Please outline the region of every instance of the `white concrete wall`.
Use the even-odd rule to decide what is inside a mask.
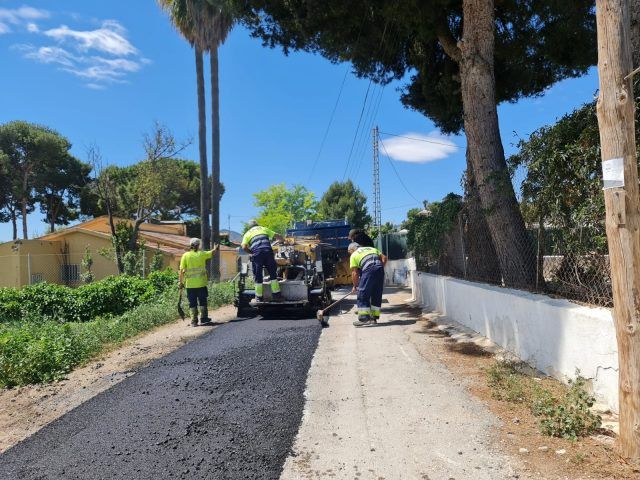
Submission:
[[[580,370],[580,375],[591,380],[594,394],[599,402],[605,403],[614,411],[618,411],[618,361],[616,337],[610,309],[586,307],[561,299],[553,299],[547,296],[419,272],[411,272],[410,277],[414,299],[430,310],[439,312],[481,334],[543,372],[562,381],[575,377],[576,369]]]
[[[399,285],[410,286],[410,277],[409,272],[416,270],[415,259],[410,257],[409,259],[389,260],[385,267],[385,284],[390,285]]]

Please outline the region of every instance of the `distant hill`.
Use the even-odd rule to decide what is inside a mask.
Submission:
[[[235,243],[240,244],[242,239],[242,234],[232,230],[224,229],[220,229],[220,233],[223,234],[229,233],[229,241]]]

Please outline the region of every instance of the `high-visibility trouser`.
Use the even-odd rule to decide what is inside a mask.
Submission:
[[[377,320],[380,316],[384,283],[384,267],[381,265],[374,265],[361,272],[357,296],[357,302],[358,320],[365,321],[371,319]]]
[[[272,250],[255,253],[252,257],[252,267],[254,275],[256,296],[260,298],[263,296],[263,269],[266,268],[270,277],[270,282],[271,292],[275,294],[280,293],[280,286],[277,279],[277,266],[274,255]]]

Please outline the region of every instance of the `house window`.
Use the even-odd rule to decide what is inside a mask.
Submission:
[[[60,266],[60,279],[62,283],[66,284],[78,282],[80,279],[80,266],[77,264],[68,264]]]
[[[30,284],[34,284],[41,283],[44,281],[43,274],[41,273],[32,273],[31,275]]]

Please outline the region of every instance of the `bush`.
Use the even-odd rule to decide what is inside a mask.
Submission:
[[[89,322],[63,324],[50,320],[37,323],[25,322],[0,326],[0,387],[8,387],[20,385],[53,381],[61,378],[76,366],[82,363],[112,344],[116,344],[152,327],[173,321],[177,315],[175,308],[175,295],[165,295],[156,303],[142,305],[118,317],[102,318]]]
[[[9,289],[0,289],[0,304],[5,311],[20,318],[26,317],[28,321],[0,323],[0,388],[53,381],[63,377],[74,368],[104,350],[153,327],[173,321],[177,318],[177,276],[174,272],[166,271],[149,276],[148,280],[124,276],[114,277],[73,290],[57,285],[40,285],[19,290]],[[49,317],[37,317],[37,312],[25,316],[18,307],[16,312],[10,313],[10,304],[20,301],[19,294],[28,289],[30,308],[37,308],[36,302],[48,294],[52,296],[51,301],[46,302],[42,311],[53,312]],[[210,285],[209,306],[216,307],[231,303],[234,296],[232,283]],[[74,305],[65,309],[63,314],[60,306],[66,295],[78,295],[71,300]],[[60,321],[62,315],[75,316],[74,318],[92,318],[92,321]],[[115,313],[126,307],[130,309],[120,314]],[[134,302],[147,302],[134,306]]]
[[[574,440],[580,437],[591,434],[601,427],[601,417],[593,413],[590,409],[595,404],[595,398],[585,390],[586,380],[577,373],[577,379],[569,382],[569,389],[563,389],[556,397],[547,389],[538,384],[530,377],[522,373],[523,363],[497,362],[487,369],[487,381],[492,390],[493,397],[499,400],[527,405],[531,410],[533,415],[539,418],[539,427],[542,434]]]
[[[99,316],[120,315],[137,306],[148,302],[175,287],[177,283],[177,274],[169,270],[164,272],[155,272],[150,275],[148,280],[126,275],[108,277],[100,281],[81,286],[75,289],[55,284],[42,283],[25,287],[19,290],[11,288],[0,288],[0,323],[25,320],[39,322],[51,320],[59,322],[68,322],[89,321]]]
[[[20,291],[14,288],[4,287],[0,287],[0,323],[20,320],[21,315],[20,302]]]
[[[163,271],[154,271],[148,275],[147,279],[156,291],[157,292],[162,292],[169,291],[172,289],[177,289],[178,283],[178,273],[168,268]]]
[[[541,417],[540,424],[541,433],[551,436],[575,440],[579,437],[588,435],[599,429],[602,423],[601,417],[593,413],[590,409],[595,404],[595,398],[585,390],[585,379],[579,376],[574,381],[570,381],[570,387],[563,398],[557,399],[550,395],[546,395],[535,402],[533,410],[534,415]]]
[[[229,282],[222,282],[224,283],[210,284],[209,289],[208,305],[213,308],[216,308],[225,305],[233,303],[235,295],[234,292],[234,285]]]

